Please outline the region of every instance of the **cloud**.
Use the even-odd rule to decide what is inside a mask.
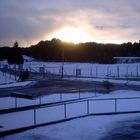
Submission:
[[[0,46],[7,43],[11,45],[17,40],[23,46],[28,46],[34,43],[43,39],[47,39],[47,36],[53,32],[65,26],[79,27],[88,32],[93,37],[93,41],[109,41],[109,39],[116,40],[122,40],[126,41],[128,40],[132,41],[139,40],[140,30],[140,8],[139,10],[140,5],[138,0],[118,0],[114,2],[114,0],[81,0],[50,0],[52,1],[46,0],[39,0],[41,1],[35,0],[10,0],[8,1],[4,0],[0,0],[0,37],[1,41],[0,42]]]

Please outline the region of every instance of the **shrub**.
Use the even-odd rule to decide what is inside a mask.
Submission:
[[[29,77],[29,72],[27,70],[25,71],[20,72],[20,77],[19,75],[20,81],[24,81],[28,79]]]
[[[103,82],[103,85],[104,87],[107,91],[109,93],[111,88],[113,87],[113,84],[110,82],[106,80],[106,81]]]

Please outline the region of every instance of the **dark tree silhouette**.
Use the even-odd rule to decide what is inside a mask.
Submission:
[[[18,64],[16,65],[23,64],[24,61],[21,50],[18,45],[18,42],[15,42],[13,48],[12,48],[7,60],[9,64],[16,64],[14,65]]]
[[[16,65],[19,65],[24,63],[24,61],[20,47],[18,46],[18,42],[15,42],[13,48],[11,48],[11,51],[9,55],[8,56],[8,60],[7,58],[8,64],[14,64],[15,75],[15,79],[16,81],[16,76],[17,74],[16,69]]]

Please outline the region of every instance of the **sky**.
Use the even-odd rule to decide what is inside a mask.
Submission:
[[[54,37],[70,41],[79,42],[86,42],[90,41],[108,43],[121,43],[130,41],[133,42],[138,42],[140,38],[140,4],[139,0],[0,0],[0,46],[6,45],[13,46],[14,42],[18,40],[19,46],[26,47],[37,43],[41,40],[46,40],[50,39]]]

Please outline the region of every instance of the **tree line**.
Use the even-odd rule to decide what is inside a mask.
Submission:
[[[18,42],[15,42],[13,47],[12,48],[10,47],[0,47],[0,61],[3,61],[1,60],[7,59],[7,62],[10,64],[16,64],[14,65],[18,64],[16,65],[20,64],[23,64],[24,62],[24,60],[22,54],[22,47],[21,49],[18,45]]]
[[[77,44],[65,42],[55,38],[49,41],[41,41],[37,44],[26,48],[21,48],[20,46],[20,51],[23,54],[30,56],[39,60],[45,61],[62,62],[60,61],[69,62],[82,62],[101,63],[105,63],[103,64],[110,63],[114,63],[114,61],[113,57],[120,56],[129,57],[129,56],[133,57],[132,56],[140,57],[140,43],[134,42],[136,43],[126,42],[128,43],[118,44],[106,44],[93,42],[81,43]],[[12,51],[14,47],[10,48],[11,47],[1,47],[0,50],[0,60],[7,58],[10,55],[11,49]]]
[[[136,43],[126,42],[128,43],[118,44],[105,44],[93,42],[81,43],[77,44],[62,42],[61,40],[57,39],[53,39],[50,41],[40,41],[38,44],[30,46],[29,48],[25,48],[23,51],[25,54],[40,60],[47,61],[53,61],[58,62],[62,61],[67,62],[82,62],[101,63],[105,63],[103,64],[110,63],[114,63],[114,57],[119,56],[129,57],[130,56],[135,56],[139,57],[140,55],[140,43],[134,42]]]

